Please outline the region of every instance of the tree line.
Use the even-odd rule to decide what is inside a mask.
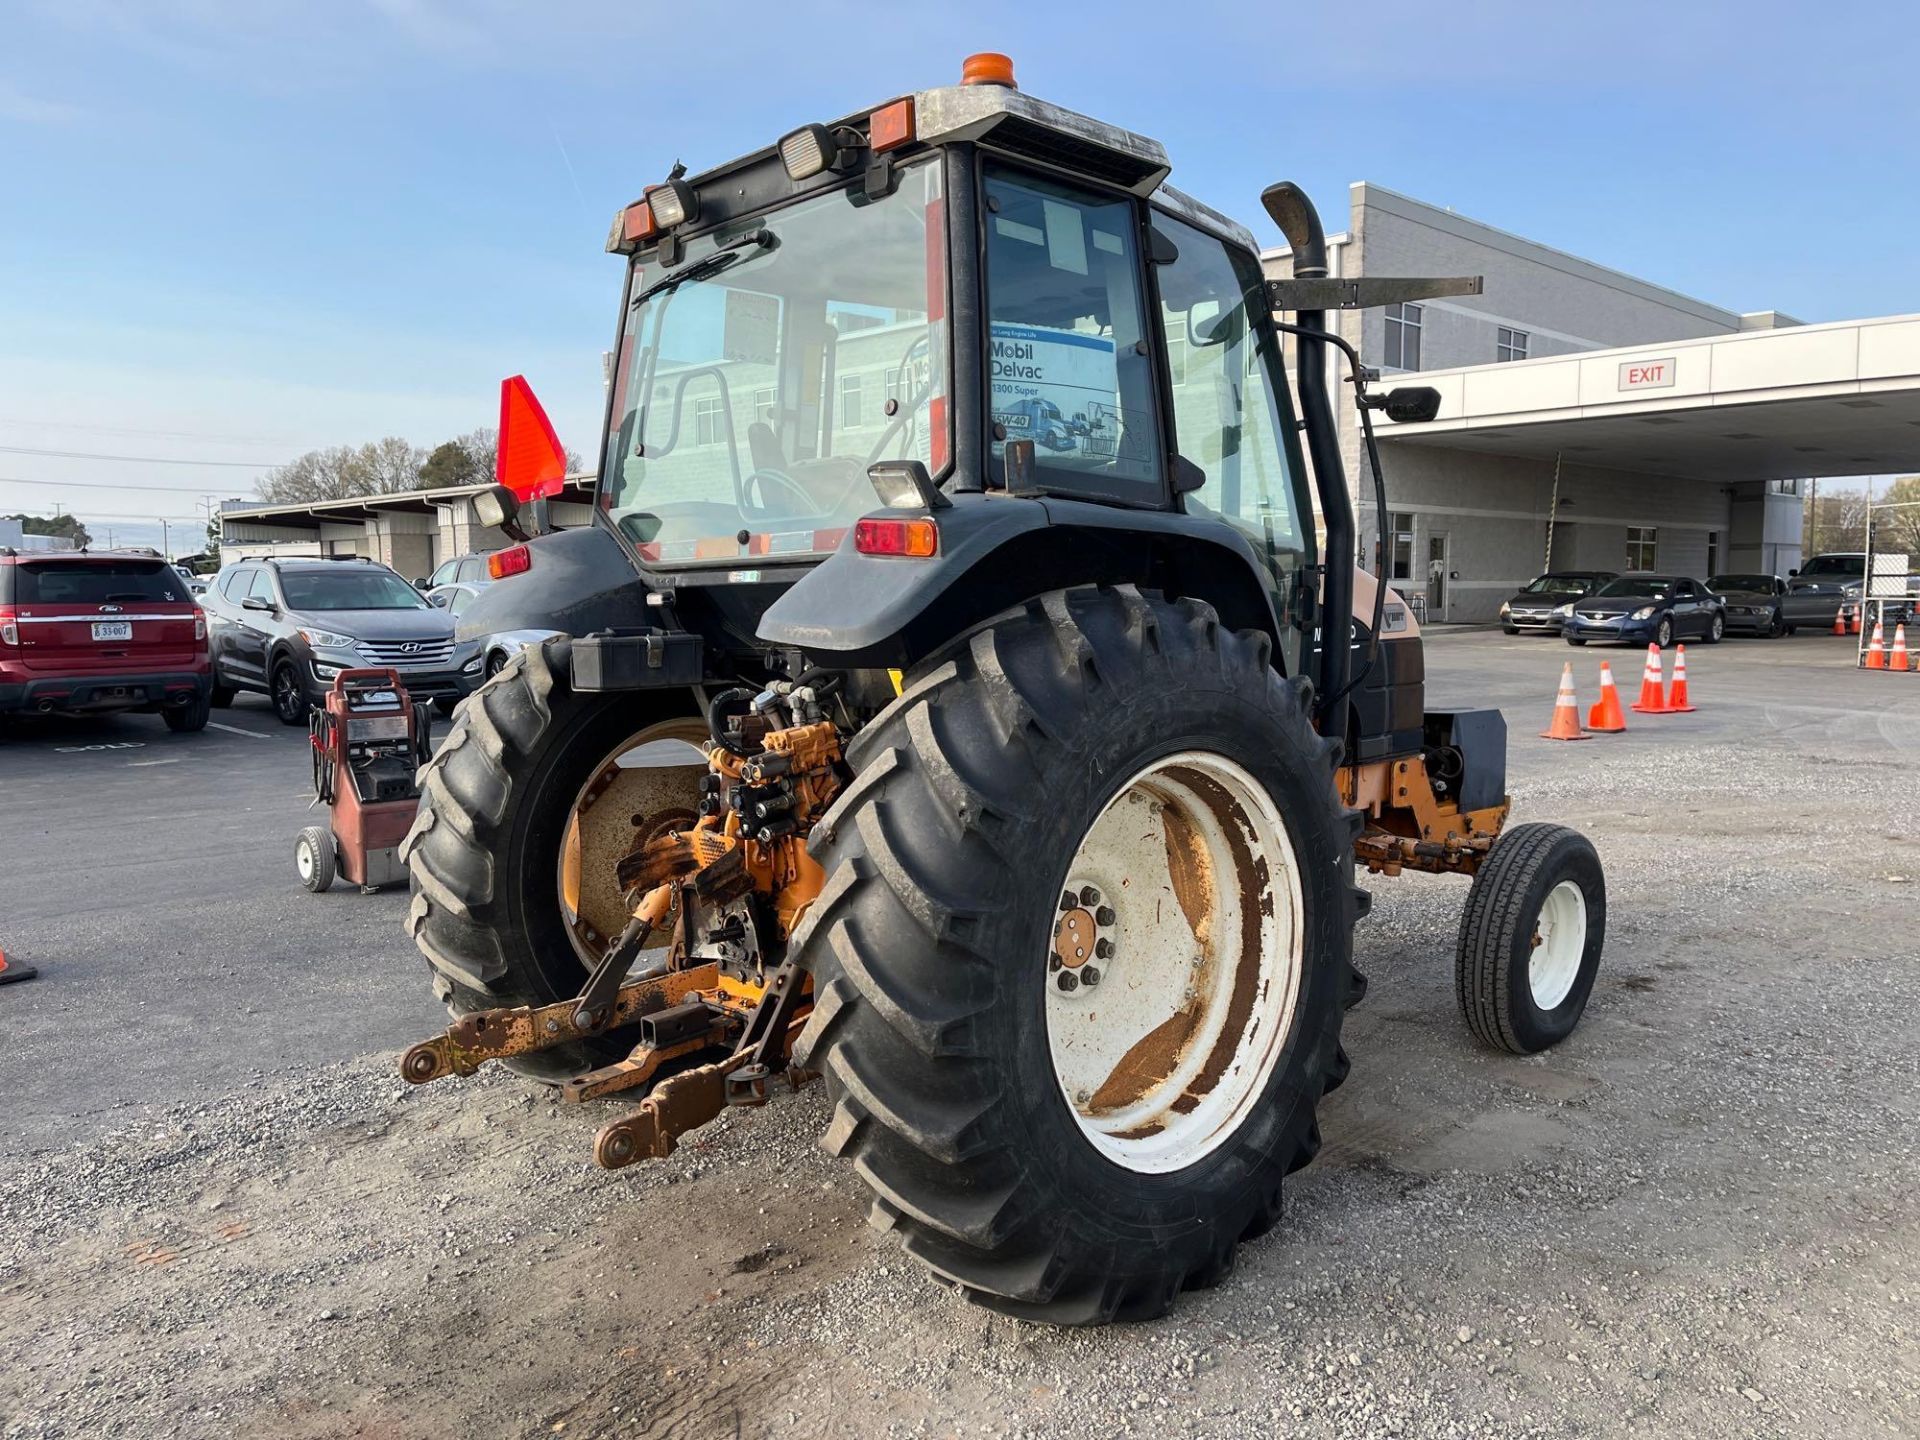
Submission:
[[[1858,552],[1867,549],[1867,513],[1869,500],[1867,491],[1830,489],[1804,498],[1802,548],[1806,557],[1825,552]],[[1920,475],[1904,477],[1873,497],[1873,550],[1909,554],[1916,569],[1920,569]],[[1881,508],[1893,505],[1908,505],[1905,509]]]
[[[497,431],[484,426],[427,450],[395,435],[354,447],[343,445],[310,451],[275,469],[256,483],[261,500],[293,504],[489,483],[496,477]],[[581,457],[569,450],[566,462],[571,473],[582,469]]]

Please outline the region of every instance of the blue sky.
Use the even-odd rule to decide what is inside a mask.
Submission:
[[[493,419],[500,376],[526,372],[571,448],[592,454],[619,270],[601,248],[613,211],[682,157],[696,170],[890,94],[951,81],[969,50],[1008,49],[1029,91],[1161,138],[1174,157],[1174,182],[1273,237],[1256,197],[1275,178],[1302,180],[1338,229],[1349,181],[1366,178],[1737,310],[1778,308],[1811,321],[1920,310],[1920,26],[1909,4],[1507,4],[1231,7],[1211,4],[921,7],[394,0],[0,0],[0,512],[62,505],[133,534],[131,516],[191,516],[202,494],[250,494],[257,463],[397,432],[426,446]],[[36,449],[242,464],[164,465],[22,453]]]

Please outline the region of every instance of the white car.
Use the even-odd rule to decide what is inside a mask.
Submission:
[[[500,632],[485,637],[483,675],[490,680],[519,649],[564,632],[550,629],[529,629]],[[428,591],[426,597],[431,605],[448,610],[457,620],[471,604],[492,582],[488,580],[466,580],[442,584]]]

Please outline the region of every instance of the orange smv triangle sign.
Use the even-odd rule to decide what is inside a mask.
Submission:
[[[551,423],[524,376],[516,375],[502,381],[496,468],[496,481],[510,489],[521,502],[559,494],[566,474],[566,456]]]

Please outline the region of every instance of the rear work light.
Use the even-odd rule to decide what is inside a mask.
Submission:
[[[516,545],[489,555],[487,561],[488,571],[491,578],[497,580],[524,573],[530,569],[531,559],[529,548],[525,545]]]
[[[680,226],[695,218],[698,212],[698,196],[693,187],[682,180],[674,179],[648,190],[646,199],[655,225],[663,230]]]
[[[854,530],[855,550],[867,555],[924,558],[935,556],[938,548],[938,529],[931,519],[870,518],[857,520]]]

